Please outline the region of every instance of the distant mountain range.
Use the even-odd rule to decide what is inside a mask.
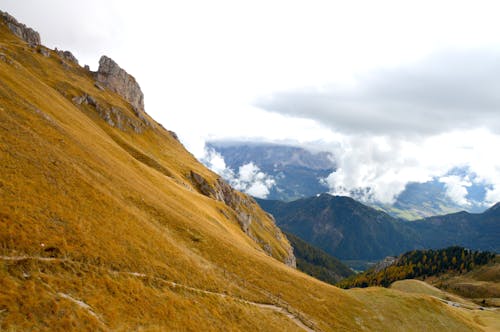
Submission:
[[[500,252],[500,203],[480,214],[462,212],[423,219],[416,221],[408,221],[395,218],[386,213],[360,203],[351,198],[326,194],[322,194],[318,196],[287,202],[257,199],[263,209],[272,214],[281,228],[285,231],[291,233],[324,250],[328,253],[343,260],[379,260],[387,256],[393,256],[412,249],[443,248],[454,245],[458,245],[473,249]]]
[[[267,198],[280,200],[289,201],[309,196],[328,191],[328,187],[320,181],[335,170],[335,165],[332,159],[332,155],[327,152],[322,152],[314,153],[302,148],[292,146],[256,143],[212,142],[207,144],[208,149],[213,149],[223,156],[227,167],[236,172],[242,166],[251,163],[255,164],[261,171],[272,177],[276,185],[270,188],[270,192]]]
[[[329,190],[323,179],[336,170],[334,156],[328,152],[311,152],[301,147],[253,142],[219,142],[208,143],[207,147],[216,151],[223,157],[228,168],[236,171],[242,166],[252,162],[275,181],[275,186],[270,189],[267,199],[286,201],[290,201],[328,192]],[[384,211],[394,217],[411,220],[416,220],[427,217],[451,213],[466,210],[470,212],[481,212],[485,210],[483,203],[486,190],[485,186],[473,183],[468,189],[467,200],[471,203],[467,205],[461,205],[452,200],[446,193],[446,185],[436,178],[424,183],[408,183],[404,191],[400,193],[393,204],[385,204],[378,202],[364,202],[371,206]],[[453,169],[449,175],[468,176],[467,169]]]

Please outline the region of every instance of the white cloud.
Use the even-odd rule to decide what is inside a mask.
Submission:
[[[379,201],[385,203],[392,203],[408,182],[416,182],[423,183],[436,178],[441,179],[446,185],[448,195],[459,204],[466,204],[467,189],[474,183],[485,185],[487,189],[485,203],[492,204],[500,200],[500,156],[492,151],[491,147],[500,145],[500,137],[487,130],[479,130],[459,131],[415,139],[394,139],[388,136],[345,136],[331,149],[339,166],[337,170],[325,179],[330,188],[331,194],[346,195],[365,201]],[[467,177],[449,176],[450,172],[458,167],[467,169],[469,174],[473,174],[474,178]]]
[[[273,177],[261,171],[260,168],[251,162],[240,166],[237,173],[226,166],[224,159],[221,154],[210,148],[206,148],[204,156],[201,159],[204,164],[212,170],[223,177],[227,181],[236,189],[244,192],[252,196],[260,198],[266,198],[269,194],[271,189],[276,183]]]
[[[467,198],[468,192],[467,188],[471,186],[472,182],[468,178],[468,176],[463,177],[455,175],[451,175],[447,176],[439,177],[439,181],[445,184],[446,192],[447,196],[453,200],[456,203],[462,206],[470,206],[471,202]]]
[[[500,185],[498,184],[496,184],[492,186],[492,188],[487,189],[486,194],[485,201],[487,205],[492,205],[496,203],[496,202],[500,202]]]

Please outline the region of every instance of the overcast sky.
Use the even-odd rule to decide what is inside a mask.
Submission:
[[[200,158],[204,153],[204,142],[208,139],[254,139],[316,145],[334,153],[339,169],[327,179],[332,193],[348,193],[355,189],[371,188],[371,198],[390,203],[409,181],[424,182],[436,177],[446,184],[450,198],[467,205],[467,189],[474,181],[488,186],[486,202],[500,201],[500,154],[495,150],[500,144],[500,5],[495,1],[153,1],[134,1],[0,0],[0,8],[40,32],[44,45],[72,51],[82,63],[96,69],[99,57],[105,53],[138,79],[145,94],[146,111],[167,128],[176,131],[187,147]],[[457,167],[468,168],[470,175],[450,177],[449,171]]]

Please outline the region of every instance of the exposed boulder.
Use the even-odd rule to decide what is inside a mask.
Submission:
[[[39,33],[23,24],[18,22],[16,19],[6,12],[0,11],[0,16],[6,24],[11,31],[17,36],[24,40],[31,46],[37,46],[41,44],[41,41]]]
[[[101,84],[120,95],[134,107],[142,111],[144,110],[144,97],[139,85],[136,81],[134,77],[129,74],[110,58],[106,56],[102,56],[99,62],[99,67],[96,76],[97,82]]]
[[[50,57],[50,53],[49,49],[41,45],[40,45],[37,50],[37,51],[45,57]]]
[[[67,60],[76,64],[78,64],[78,61],[76,57],[69,51],[65,51],[59,50],[56,48],[55,50],[58,55],[64,60]]]

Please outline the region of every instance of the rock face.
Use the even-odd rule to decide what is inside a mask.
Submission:
[[[57,53],[61,58],[72,62],[78,64],[78,61],[76,57],[69,51],[65,51],[59,50],[56,48],[55,50]]]
[[[18,22],[16,19],[9,14],[5,12],[0,11],[0,16],[7,25],[10,30],[16,35],[25,41],[32,46],[37,46],[41,44],[41,41],[39,33],[23,24]]]
[[[265,240],[260,238],[253,233],[250,226],[254,223],[264,227],[264,222],[256,215],[251,212],[258,206],[254,200],[244,195],[240,196],[234,189],[223,180],[220,177],[213,186],[204,178],[191,170],[190,177],[192,182],[198,191],[204,195],[225,203],[229,207],[235,212],[236,218],[242,230],[246,234],[260,246],[268,255],[273,256],[273,247]],[[286,257],[283,258],[283,262],[290,267],[296,268],[296,258],[293,253],[293,248],[288,245]],[[273,227],[274,236],[280,241],[283,237],[281,231],[274,222],[274,218],[270,215],[266,214],[272,222],[270,227]]]
[[[374,267],[375,272],[379,272],[384,269],[398,262],[398,257],[391,256],[387,256],[381,261],[377,263]]]
[[[88,105],[97,112],[98,115],[112,127],[115,127],[123,131],[131,129],[136,133],[142,133],[146,128],[151,126],[150,122],[140,113],[134,114],[140,119],[128,117],[126,114],[121,108],[114,106],[109,107],[100,103],[93,97],[87,94],[86,94],[72,98],[72,102],[76,105],[80,106],[84,105]]]
[[[106,56],[102,56],[99,62],[99,67],[96,76],[97,83],[100,83],[106,87],[122,96],[126,100],[135,108],[138,110],[144,110],[144,97],[139,85],[136,81],[134,77],[129,74],[110,58]]]

